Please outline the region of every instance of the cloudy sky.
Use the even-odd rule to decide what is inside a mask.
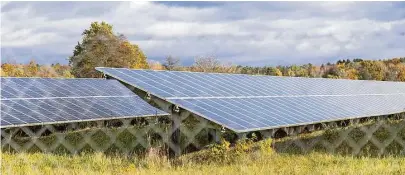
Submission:
[[[341,2],[337,3],[323,2],[251,2],[247,3],[239,2],[167,2],[161,3],[143,2],[14,2],[9,3],[1,2],[1,61],[24,63],[34,58],[40,63],[44,64],[53,63],[67,63],[67,57],[71,55],[74,47],[81,38],[81,33],[94,21],[105,21],[113,25],[115,32],[123,34],[133,43],[138,44],[150,59],[161,61],[167,54],[181,58],[183,64],[191,64],[196,56],[215,56],[223,62],[246,65],[280,65],[310,63],[319,64],[340,59],[357,58],[377,59],[405,56],[405,2]]]

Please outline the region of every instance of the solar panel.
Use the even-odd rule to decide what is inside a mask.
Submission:
[[[389,95],[385,96],[377,95],[370,95],[368,96],[323,96],[301,97],[295,97],[275,98],[269,97],[247,98],[217,98],[195,99],[170,99],[171,102],[198,115],[206,117],[207,119],[223,125],[238,132],[243,132],[293,126],[298,126],[307,124],[350,119],[361,117],[385,115],[403,112],[405,107],[405,95]]]
[[[103,73],[182,107],[207,119],[238,132],[242,132],[308,124],[339,120],[404,112],[405,108],[405,83],[399,82],[367,81],[361,80],[356,81],[352,80],[313,78],[258,76],[235,74],[206,73],[171,71],[134,70],[119,68],[95,68]]]
[[[232,74],[206,73],[191,72],[169,71],[137,70],[133,70],[120,68],[97,68],[99,71],[125,82],[136,85],[137,87],[145,89],[160,97],[167,98],[173,97],[177,98],[186,97],[219,97],[262,96],[292,96],[315,95],[340,95],[383,94],[390,94],[405,93],[405,83],[399,82],[365,81],[357,80],[359,81],[336,79],[312,78],[289,77],[259,76]]]
[[[153,107],[134,94],[128,89],[116,80],[94,79],[66,79],[44,78],[7,78],[1,77],[1,128],[31,125],[62,123],[84,121],[107,120],[119,118],[142,117],[168,115],[166,113]]]
[[[125,87],[116,81],[112,81],[107,83],[105,79],[68,79],[46,78],[13,78],[1,78],[1,99],[26,98],[37,98],[60,97],[73,97],[96,96],[133,96],[134,94]]]

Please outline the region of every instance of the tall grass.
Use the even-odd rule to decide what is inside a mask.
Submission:
[[[169,161],[165,158],[149,159],[150,158],[140,159],[132,157],[107,156],[101,153],[71,156],[66,156],[50,154],[38,153],[29,154],[25,153],[11,154],[5,152],[2,156],[1,174],[8,174],[66,174],[269,174],[399,174],[405,174],[405,159],[398,157],[370,158],[366,157],[349,157],[319,153],[312,153],[305,155],[283,154],[276,153],[272,154],[263,154],[259,151],[255,151],[243,155],[231,163],[217,162],[214,159],[207,162],[196,162],[194,157],[182,157],[177,160]]]

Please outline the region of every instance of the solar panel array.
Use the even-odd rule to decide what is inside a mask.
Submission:
[[[125,82],[136,85],[137,87],[146,89],[151,92],[160,97],[168,98],[197,97],[219,97],[262,96],[292,96],[315,95],[340,95],[383,94],[390,94],[405,93],[405,83],[397,82],[367,81],[359,81],[336,79],[308,78],[290,77],[258,76],[235,74],[201,73],[193,72],[168,71],[136,70],[112,68],[96,68],[106,74],[117,78]]]
[[[300,125],[356,118],[405,112],[405,83],[399,82],[365,81],[342,80],[315,78],[282,77],[266,76],[258,76],[234,74],[202,73],[193,72],[138,70],[133,70],[121,68],[95,68],[103,73],[168,101],[205,118],[237,132],[243,132]]]
[[[160,115],[166,115],[166,113],[149,105],[116,80],[94,79],[66,79],[44,78],[3,78],[1,80],[1,128],[31,125],[60,123],[84,121],[103,120],[107,120],[117,118],[142,117]]]

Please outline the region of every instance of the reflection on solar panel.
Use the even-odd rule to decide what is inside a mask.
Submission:
[[[84,121],[103,120],[107,120],[117,118],[122,118],[139,117],[161,115],[166,115],[166,113],[151,106],[135,95],[128,89],[117,81],[113,80],[95,79],[63,79],[41,78],[1,78],[1,128],[29,125],[60,123]]]
[[[134,70],[119,68],[95,68],[109,76],[113,77],[168,101],[205,118],[235,131],[241,132],[300,125],[355,118],[390,114],[404,112],[405,108],[405,83],[397,82],[367,81],[340,80],[332,79],[261,76],[257,76],[234,74],[202,73],[190,72],[161,71],[145,70]]]

